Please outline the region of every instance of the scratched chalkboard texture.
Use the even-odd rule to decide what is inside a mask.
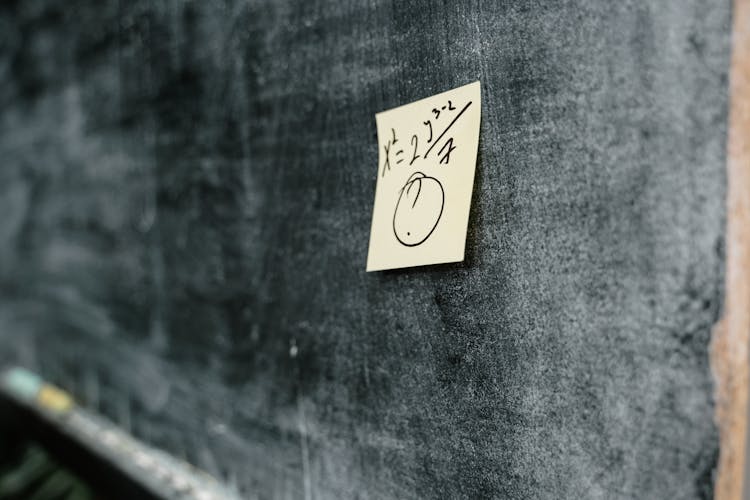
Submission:
[[[669,0],[485,1],[155,1],[9,0],[0,4],[0,364],[23,364],[61,385],[135,434],[215,474],[253,498],[422,498],[677,499],[710,498],[718,450],[707,350],[722,301],[727,95],[730,1]],[[480,145],[465,263],[367,274],[365,266],[378,159],[374,113],[477,80],[483,85]]]

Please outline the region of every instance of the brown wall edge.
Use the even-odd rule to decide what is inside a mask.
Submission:
[[[715,486],[715,500],[735,500],[750,497],[750,484],[742,485],[748,464],[747,453],[748,398],[750,389],[748,385],[748,348],[750,344],[750,0],[735,0],[732,36],[732,49],[727,167],[728,191],[727,198],[726,287],[723,317],[714,329],[711,348],[711,363],[715,384],[716,419],[720,435],[720,454]]]

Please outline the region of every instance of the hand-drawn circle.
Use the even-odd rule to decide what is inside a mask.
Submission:
[[[397,240],[403,245],[409,247],[418,246],[428,239],[434,231],[442,215],[444,204],[444,191],[440,181],[421,172],[416,172],[409,177],[405,184],[400,190],[393,217],[393,230]]]

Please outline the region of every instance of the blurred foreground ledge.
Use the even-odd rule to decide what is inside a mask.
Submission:
[[[227,490],[208,474],[163,452],[144,445],[106,420],[76,405],[71,396],[62,390],[46,383],[33,373],[20,368],[12,368],[0,375],[0,433],[37,443],[58,463],[78,476],[95,492],[95,498],[130,500],[134,499],[151,500],[183,499],[188,500],[228,500],[239,498],[237,494]]]

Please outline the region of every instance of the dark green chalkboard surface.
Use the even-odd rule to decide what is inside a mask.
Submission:
[[[139,0],[135,1],[9,0],[0,5],[0,363],[26,366],[75,394],[90,409],[104,413],[141,439],[182,457],[243,490],[248,498],[419,498],[680,499],[711,498],[718,450],[707,349],[722,304],[727,89],[730,1],[664,0],[385,2]],[[483,94],[480,144],[465,263],[374,273],[364,272],[378,160],[374,113],[478,80]]]

